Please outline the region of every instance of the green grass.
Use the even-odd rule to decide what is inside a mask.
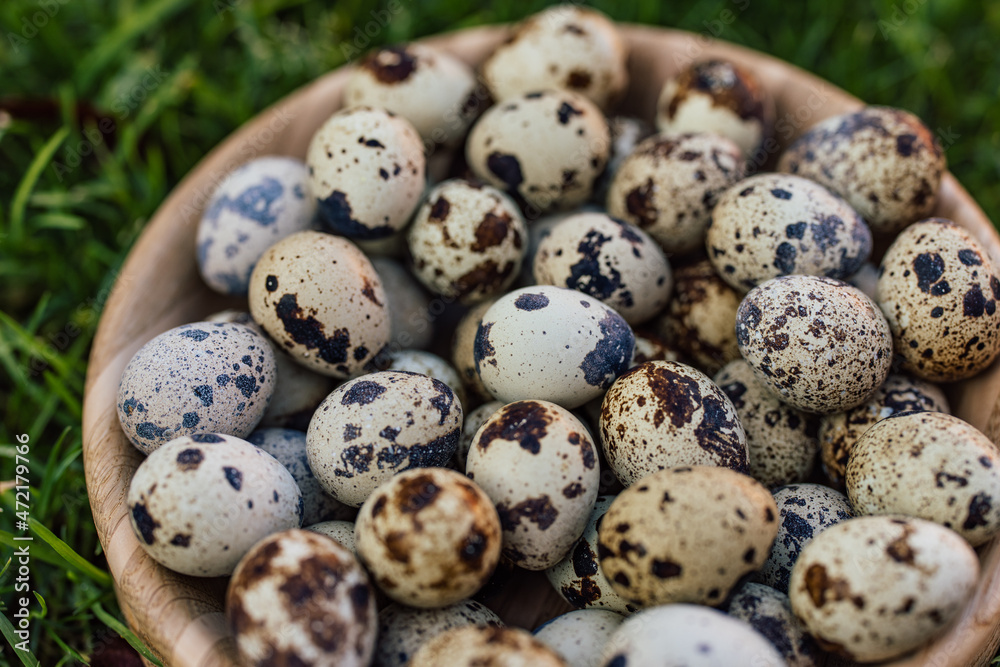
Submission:
[[[369,22],[377,6],[360,2],[310,3],[303,0],[106,0],[4,0],[0,5],[0,339],[2,425],[0,429],[0,480],[14,480],[16,435],[30,436],[33,555],[32,653],[41,665],[102,664],[111,637],[124,630],[92,520],[83,479],[80,420],[87,354],[108,290],[124,257],[160,201],[206,152],[260,109],[344,61],[341,45],[354,39],[354,26]],[[957,0],[889,2],[791,3],[780,0],[722,0],[715,2],[642,0],[594,4],[620,20],[681,27],[762,49],[816,73],[868,101],[905,107],[919,114],[947,145],[950,167],[995,221],[1000,215],[1000,115],[995,104],[1000,88],[996,35],[1000,34],[1000,5]],[[540,2],[468,3],[457,0],[392,0],[400,8],[369,46],[481,23],[514,20],[545,5]],[[15,491],[0,493],[0,567],[13,551]],[[0,578],[0,597],[7,607],[0,628],[8,636],[16,581],[16,561]],[[19,664],[12,651],[5,649],[0,664]]]

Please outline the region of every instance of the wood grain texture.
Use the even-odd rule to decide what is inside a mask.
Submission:
[[[212,294],[199,279],[195,262],[195,230],[202,211],[216,184],[236,167],[252,158],[272,154],[303,157],[312,132],[341,105],[341,95],[349,70],[345,68],[326,75],[262,112],[215,149],[179,184],[150,221],[122,269],[106,307],[93,346],[86,385],[83,422],[84,460],[89,496],[98,531],[126,618],[137,633],[168,665],[180,667],[231,667],[237,664],[234,645],[225,628],[222,605],[225,581],[187,577],[165,570],[144,554],[130,528],[125,500],[129,482],[142,457],[119,428],[115,406],[118,383],[125,365],[142,344],[169,328],[239,304]],[[621,29],[631,48],[629,67],[632,82],[621,111],[651,120],[662,81],[690,62],[711,57],[730,58],[753,70],[776,101],[779,147],[764,157],[771,163],[783,147],[819,120],[861,106],[861,102],[826,82],[764,54],[688,33],[626,24]],[[894,667],[986,665],[1000,643],[1000,554],[995,540],[979,550],[984,570],[975,599],[945,635],[913,656],[891,663]],[[539,573],[532,573],[490,603],[511,624],[532,628],[568,608]],[[996,443],[1000,437],[1000,364],[978,377],[948,388],[955,414],[983,430]],[[952,176],[945,176],[935,214],[951,218],[972,231],[997,263],[1000,258],[1000,238],[979,207]],[[484,27],[447,34],[427,40],[476,66],[506,36],[506,27]]]

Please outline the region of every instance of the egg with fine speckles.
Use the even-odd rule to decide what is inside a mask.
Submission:
[[[339,111],[329,118],[312,137],[307,153],[310,192],[317,201],[320,221],[328,231],[351,238],[370,240],[387,238],[404,227],[419,203],[425,180],[425,158],[423,144],[416,130],[410,122],[383,109],[359,106]]]
[[[405,349],[392,352],[383,370],[392,370],[403,371],[425,375],[440,380],[451,388],[456,397],[463,406],[466,404],[464,386],[458,373],[447,361],[432,353],[421,350],[411,350]]]
[[[375,488],[398,473],[414,468],[446,466],[456,451],[463,421],[463,410],[451,389],[442,381],[423,375],[402,371],[383,371],[365,375],[345,383],[332,392],[316,411],[307,431],[307,451],[310,467],[322,486],[337,500],[352,507],[359,507]]]
[[[533,632],[535,638],[555,650],[567,663],[576,667],[600,667],[600,651],[610,636],[625,619],[621,615],[610,611],[598,609],[587,609],[568,612],[548,621]]]
[[[478,601],[464,600],[445,607],[433,609],[418,609],[396,604],[389,605],[379,613],[378,641],[373,664],[382,667],[405,667],[409,662],[410,658],[423,644],[449,629],[466,626],[489,626],[500,627],[505,625],[494,612]]]
[[[240,438],[219,434],[200,434],[176,438],[153,452],[139,465],[130,483],[127,499],[132,528],[141,546],[154,560],[176,572],[201,577],[230,575],[240,559],[257,541],[274,532],[300,526],[303,512],[302,496],[292,474],[271,455]]]
[[[173,328],[155,337],[136,352],[123,371],[117,394],[117,412],[121,428],[135,447],[147,454],[174,438],[206,432],[227,433],[241,438],[248,435],[262,419],[274,390],[276,379],[274,354],[267,340],[250,327],[227,323],[198,322]]]
[[[778,171],[799,175],[815,181],[843,197],[859,212],[876,234],[897,232],[907,225],[928,215],[934,209],[941,178],[946,166],[945,156],[934,134],[914,115],[904,110],[877,105],[829,118],[813,126],[780,156]]]
[[[507,404],[491,416],[477,432],[467,458],[466,472],[486,493],[496,506],[503,531],[503,554],[521,568],[542,571],[563,559],[583,532],[597,496],[600,474],[595,447],[585,426],[568,410],[547,401],[524,400]]]
[[[350,551],[326,537],[304,530],[289,530],[271,535],[254,546],[235,570],[226,592],[226,617],[244,666],[259,667],[274,665],[309,665],[313,667],[364,667],[370,664],[376,643],[377,621],[374,594],[364,570]]]
[[[468,395],[473,398],[485,401],[494,399],[483,383],[477,370],[475,358],[475,340],[483,316],[497,299],[490,299],[472,307],[459,321],[454,328],[450,357],[453,367],[458,371]]]
[[[444,664],[453,667],[479,667],[485,665],[496,665],[506,667],[570,667],[555,651],[536,639],[528,632],[520,628],[489,626],[471,626],[467,625],[442,632],[421,646],[411,659],[408,667],[439,667]]]
[[[771,642],[787,662],[788,667],[819,667],[826,664],[826,657],[814,640],[795,617],[789,600],[786,594],[761,584],[749,582],[738,589],[729,600],[726,610],[730,616],[746,622]]]
[[[488,496],[462,473],[443,468],[423,468],[400,473],[376,489],[361,507],[355,526],[357,553],[381,590],[394,600],[412,607],[436,608],[453,604],[474,594],[488,581],[499,560],[501,545],[501,527],[497,512]]]
[[[389,344],[391,332],[387,298],[379,276],[366,256],[348,240],[321,232],[307,231],[289,236],[268,249],[256,266],[251,279],[249,297],[250,312],[254,319],[280,347],[301,364],[324,375],[345,379],[364,370],[373,370],[375,357]]]
[[[630,364],[634,349],[634,334],[620,314],[593,297],[569,289],[544,285],[515,290],[498,299],[485,313],[477,331],[474,347],[476,369],[486,389],[496,398],[505,402],[533,398],[550,401],[571,409],[600,396]]]
[[[776,276],[794,274],[820,275],[843,280],[854,274],[868,258],[872,250],[872,234],[863,219],[842,199],[815,182],[797,176],[770,173],[756,175],[741,181],[723,193],[713,211],[706,237],[708,256],[721,277],[735,289],[746,290]]]
[[[860,290],[835,279],[803,275],[791,275],[772,279],[750,290],[737,311],[736,334],[741,354],[753,369],[757,378],[784,402],[807,412],[828,413],[846,410],[863,403],[883,384],[890,370],[893,345],[888,323],[876,304]]]
[[[992,259],[969,232],[947,219],[931,218],[909,226],[898,235],[883,257],[877,288],[876,300],[887,317],[893,335],[896,352],[902,362],[902,369],[931,382],[949,382],[968,378],[985,369],[1000,353],[1000,282]]]
[[[472,445],[475,436],[481,426],[497,411],[505,405],[499,401],[490,401],[479,406],[466,415],[459,446],[456,452],[456,461],[459,470],[465,470],[468,453]]]
[[[614,589],[622,598],[640,607],[686,602],[712,605],[722,603],[741,577],[758,569],[766,559],[778,529],[776,503],[766,488],[752,478],[729,469],[711,466],[667,468],[651,474],[618,495],[603,518],[598,533],[598,555],[602,571]]]
[[[356,541],[354,531],[355,524],[351,521],[341,520],[331,520],[304,526],[305,529],[324,535],[336,541],[349,551],[356,554]]]
[[[726,394],[703,373],[680,362],[652,361],[636,366],[618,379],[606,394],[601,409],[599,429],[604,455],[619,480],[627,487],[659,469],[689,465],[721,466],[745,473],[749,471],[746,436],[733,404]]]

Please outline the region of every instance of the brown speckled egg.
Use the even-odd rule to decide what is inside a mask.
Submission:
[[[876,300],[888,319],[893,335],[896,353],[902,358],[902,368],[921,378],[938,382],[950,382],[970,377],[985,369],[1000,352],[1000,310],[996,307],[1000,296],[1000,283],[993,261],[969,232],[947,219],[931,218],[912,225],[899,234],[884,256],[880,269]]]
[[[748,472],[747,440],[733,404],[723,391],[704,374],[694,368],[678,362],[652,361],[637,366],[620,377],[605,395],[600,418],[600,432],[604,455],[618,478],[627,487],[659,469],[689,465],[722,466],[744,473]]]
[[[604,576],[600,568],[597,551],[598,530],[602,519],[616,496],[598,496],[583,534],[564,559],[546,570],[546,575],[555,590],[570,604],[578,609],[604,609],[626,615],[637,611],[638,607],[621,598]]]
[[[481,489],[462,474],[445,468],[425,468],[402,472],[376,489],[362,505],[354,528],[358,554],[381,590],[394,600],[409,606],[431,608],[447,606],[470,596],[480,589],[492,575],[500,556],[501,542],[500,520],[490,499]]]
[[[568,91],[551,90],[534,92],[507,100],[487,110],[471,130],[466,146],[466,156],[470,167],[476,176],[491,184],[517,194],[536,212],[571,208],[585,202],[590,195],[595,181],[604,169],[610,150],[609,130],[600,109],[583,96]]]
[[[854,274],[868,258],[872,250],[872,235],[864,220],[842,199],[815,182],[795,176],[769,173],[753,176],[736,184],[721,195],[714,209],[706,237],[708,256],[721,277],[737,290],[747,290],[773,277],[792,274],[819,275],[844,280]]]
[[[323,487],[340,502],[355,507],[359,507],[375,488],[398,473],[413,468],[445,466],[455,453],[463,421],[463,410],[450,388],[439,380],[423,375],[400,371],[384,371],[366,375],[345,383],[332,392],[316,411],[307,431],[307,452],[311,468]]]
[[[433,341],[435,332],[434,325],[435,317],[429,311],[431,299],[419,281],[400,263],[390,258],[382,256],[369,257],[372,264],[379,276],[385,291],[390,318],[391,341],[394,347],[405,349],[427,349]]]
[[[709,132],[729,138],[739,146],[745,156],[751,157],[771,135],[775,115],[773,101],[766,93],[755,76],[749,71],[734,63],[721,60],[706,60],[693,63],[663,85],[657,105],[656,123],[659,131],[676,133],[689,132]]]
[[[600,212],[603,208],[590,204],[585,204],[571,210],[547,214],[531,221],[528,227],[528,242],[519,277],[515,284],[519,287],[534,285],[533,267],[534,259],[540,244],[551,232],[554,227],[567,218],[585,212]]]
[[[585,96],[603,109],[610,109],[622,95],[628,82],[626,63],[627,47],[613,22],[600,12],[579,5],[566,4],[553,7],[529,17],[515,27],[513,35],[496,49],[482,66],[482,76],[494,99],[502,102],[526,93],[555,88],[568,89]]]
[[[463,600],[452,605],[436,609],[419,609],[393,604],[379,612],[378,643],[376,647],[373,663],[376,667],[406,667],[411,657],[423,644],[449,629],[467,626],[489,626],[500,627],[505,625],[494,612],[479,602],[472,600]]]
[[[601,654],[603,667],[658,667],[680,665],[689,667],[787,667],[781,656],[769,641],[745,622],[708,607],[685,604],[670,604],[643,611],[624,622],[609,639]]]
[[[834,279],[802,275],[792,275],[772,279],[750,290],[737,311],[736,332],[741,354],[754,370],[758,379],[788,404],[808,412],[827,413],[846,410],[865,402],[885,380],[889,372],[892,358],[892,338],[885,318],[874,302],[858,289]]]
[[[346,549],[356,555],[356,542],[354,530],[355,524],[351,521],[339,520],[321,522],[311,525],[305,526],[304,529],[324,535],[338,542]]]
[[[779,161],[778,170],[814,180],[843,197],[861,214],[876,234],[897,232],[910,223],[927,216],[934,208],[941,177],[946,167],[945,157],[934,135],[916,116],[903,110],[887,107],[872,106],[830,118],[812,127],[783,153]]]
[[[584,425],[566,409],[546,401],[523,400],[506,405],[491,416],[478,431],[468,455],[466,471],[495,503],[503,530],[503,554],[520,567],[531,570],[544,570],[564,558],[585,528],[598,492],[599,476],[596,449]]]
[[[744,176],[744,161],[739,147],[728,139],[714,134],[657,134],[642,141],[621,165],[609,189],[606,205],[609,214],[638,226],[655,239],[667,253],[688,253],[703,245],[712,210],[720,194]]]
[[[636,334],[635,343],[631,367],[650,361],[682,361],[680,353],[671,345],[655,334],[647,331],[642,334]]]
[[[379,276],[366,256],[348,240],[320,232],[306,231],[287,237],[267,250],[256,266],[250,282],[250,313],[275,342],[301,364],[322,374],[344,379],[369,368],[374,359],[390,341],[390,322],[386,296]]]
[[[794,615],[787,595],[770,587],[758,583],[748,582],[739,588],[729,600],[726,610],[730,616],[744,621],[769,640],[782,655],[789,667],[820,667],[826,664],[826,657],[813,639]]]
[[[275,387],[276,379],[274,354],[265,337],[249,327],[237,324],[199,322],[179,326],[158,335],[140,348],[124,369],[117,393],[117,414],[123,431],[135,447],[146,454],[174,438],[206,432],[218,432],[243,437],[249,434],[262,419]]]
[[[542,285],[513,291],[498,299],[484,315],[478,330],[474,350],[477,371],[488,391],[499,400],[509,401],[531,398],[553,401],[571,410],[604,393],[631,362],[634,346],[634,335],[630,327],[616,311],[594,298],[576,291],[553,286]]]
[[[424,187],[425,173],[424,148],[419,135],[410,122],[385,110],[363,106],[339,110],[323,124],[313,137],[308,148],[306,160],[310,172],[309,185],[312,195],[317,199],[319,218],[327,230],[343,236],[368,240],[388,237],[405,226],[418,204]]]
[[[239,564],[229,584],[226,597],[226,615],[244,666],[261,667],[272,665],[308,665],[316,667],[363,667],[369,664],[375,648],[377,621],[374,595],[364,570],[350,552],[326,537],[302,530],[290,530],[272,535],[258,543]]]
[[[709,260],[705,259],[674,270],[674,293],[665,311],[655,321],[656,328],[668,343],[673,346],[698,369],[708,374],[714,374],[727,363],[740,358],[740,354],[735,332],[736,313],[743,296],[720,278]]]
[[[975,590],[980,568],[977,554],[958,534],[932,522],[895,515],[853,518],[823,531],[805,547],[792,572],[789,595],[794,612],[823,648],[850,659],[863,662],[878,662],[904,654],[939,636],[970,599]]]
[[[696,466],[661,470],[645,477],[619,494],[603,518],[598,533],[598,554],[602,571],[620,597],[638,606],[647,607],[677,602],[688,602],[712,605],[721,603],[741,577],[759,568],[766,559],[778,529],[776,504],[769,491],[750,477],[726,468],[710,466]]]
[[[751,367],[744,360],[736,360],[728,364],[712,379],[729,398],[734,406],[740,423],[745,431],[749,464],[749,474],[770,489],[781,485],[804,480],[812,470],[818,450],[817,431],[818,424],[815,417],[783,403],[757,379]]]
[[[344,105],[349,108],[360,106],[379,107],[395,113],[410,121],[426,144],[454,145],[463,136],[481,105],[476,90],[477,83],[473,72],[467,64],[446,52],[426,44],[403,44],[381,48],[370,53],[353,69],[344,89]]]
[[[518,276],[527,237],[527,229],[517,205],[506,195],[495,188],[459,179],[453,179],[440,184],[433,189],[417,213],[408,233],[408,244],[415,274],[432,292],[451,298],[460,298],[467,303],[473,303],[502,293]]]
[[[274,532],[300,526],[303,508],[301,493],[291,473],[272,456],[242,439],[220,434],[197,434],[172,440],[151,453],[139,466],[130,483],[127,499],[132,528],[143,549],[157,562],[177,572],[194,576],[210,577],[230,574],[240,559],[257,541]]]
[[[570,667],[556,652],[524,630],[518,628],[490,626],[463,626],[442,632],[421,646],[411,659],[408,667],[479,667],[487,665],[501,667]]]
[[[602,213],[583,213],[566,218],[555,226],[539,246],[533,262],[535,283],[566,287],[589,295],[612,307],[631,325],[639,324],[656,315],[667,303],[672,287],[670,266],[660,247],[641,229]]]
[[[456,454],[456,462],[459,470],[466,470],[467,457],[475,436],[481,426],[497,411],[505,405],[500,401],[490,401],[479,406],[470,412],[466,414],[462,434]]]
[[[475,340],[483,316],[494,303],[496,299],[489,299],[471,308],[461,319],[455,327],[451,347],[451,361],[453,366],[458,372],[465,388],[469,395],[477,399],[488,401],[493,398],[483,383],[476,368],[475,355]]]
[[[930,383],[900,374],[890,374],[884,384],[865,402],[847,411],[824,415],[820,420],[819,436],[823,469],[830,481],[842,488],[849,456],[857,440],[874,424],[894,414],[906,411],[930,411],[949,412],[949,404],[942,390]]]
[[[767,559],[758,572],[752,575],[753,580],[771,587],[783,593],[787,593],[792,569],[804,546],[817,534],[829,527],[853,517],[853,511],[848,498],[838,491],[822,485],[811,483],[803,483],[783,486],[773,491],[774,500],[779,511],[778,532]]]
[[[447,361],[432,353],[421,350],[401,350],[390,353],[386,370],[394,370],[411,372],[435,378],[445,383],[453,392],[462,405],[466,404],[464,387],[458,372]]]
[[[535,638],[554,650],[570,665],[577,667],[600,667],[600,653],[610,636],[625,619],[622,615],[602,609],[585,609],[568,612],[548,621],[533,632]]]
[[[903,514],[933,521],[958,532],[973,546],[980,546],[1000,531],[1000,453],[992,441],[970,424],[956,417],[938,412],[910,412],[893,415],[874,425],[859,438],[850,456],[846,477],[847,494],[857,514]]]

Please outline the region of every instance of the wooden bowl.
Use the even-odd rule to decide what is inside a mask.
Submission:
[[[195,232],[201,212],[215,185],[239,164],[268,153],[304,157],[311,135],[339,106],[349,67],[331,72],[264,111],[218,146],[181,182],[155,214],[126,261],[108,301],[92,349],[86,386],[83,422],[83,452],[89,496],[98,531],[122,607],[134,630],[166,664],[187,667],[230,666],[238,664],[232,638],[228,636],[223,615],[224,579],[198,579],[170,572],[145,555],[131,529],[126,506],[127,487],[142,457],[121,431],[116,412],[116,395],[121,373],[134,352],[157,334],[226,307],[241,305],[213,294],[199,278],[195,260]],[[623,24],[621,31],[631,48],[629,66],[632,83],[621,110],[651,121],[662,82],[691,61],[716,56],[739,62],[754,71],[776,102],[779,133],[770,159],[816,121],[862,106],[862,102],[812,75],[766,55],[690,33]],[[892,665],[986,665],[1000,644],[1000,550],[995,540],[980,548],[982,575],[978,592],[960,618],[938,641]],[[1000,365],[996,364],[979,377],[947,387],[955,414],[984,431],[996,443],[1000,434]],[[507,592],[493,605],[508,622],[530,628],[568,608],[537,572],[515,589]],[[950,174],[945,174],[935,214],[955,220],[978,238],[995,262],[1000,258],[1000,238],[978,205]],[[426,40],[478,66],[509,31],[504,27],[483,27],[455,32]]]

